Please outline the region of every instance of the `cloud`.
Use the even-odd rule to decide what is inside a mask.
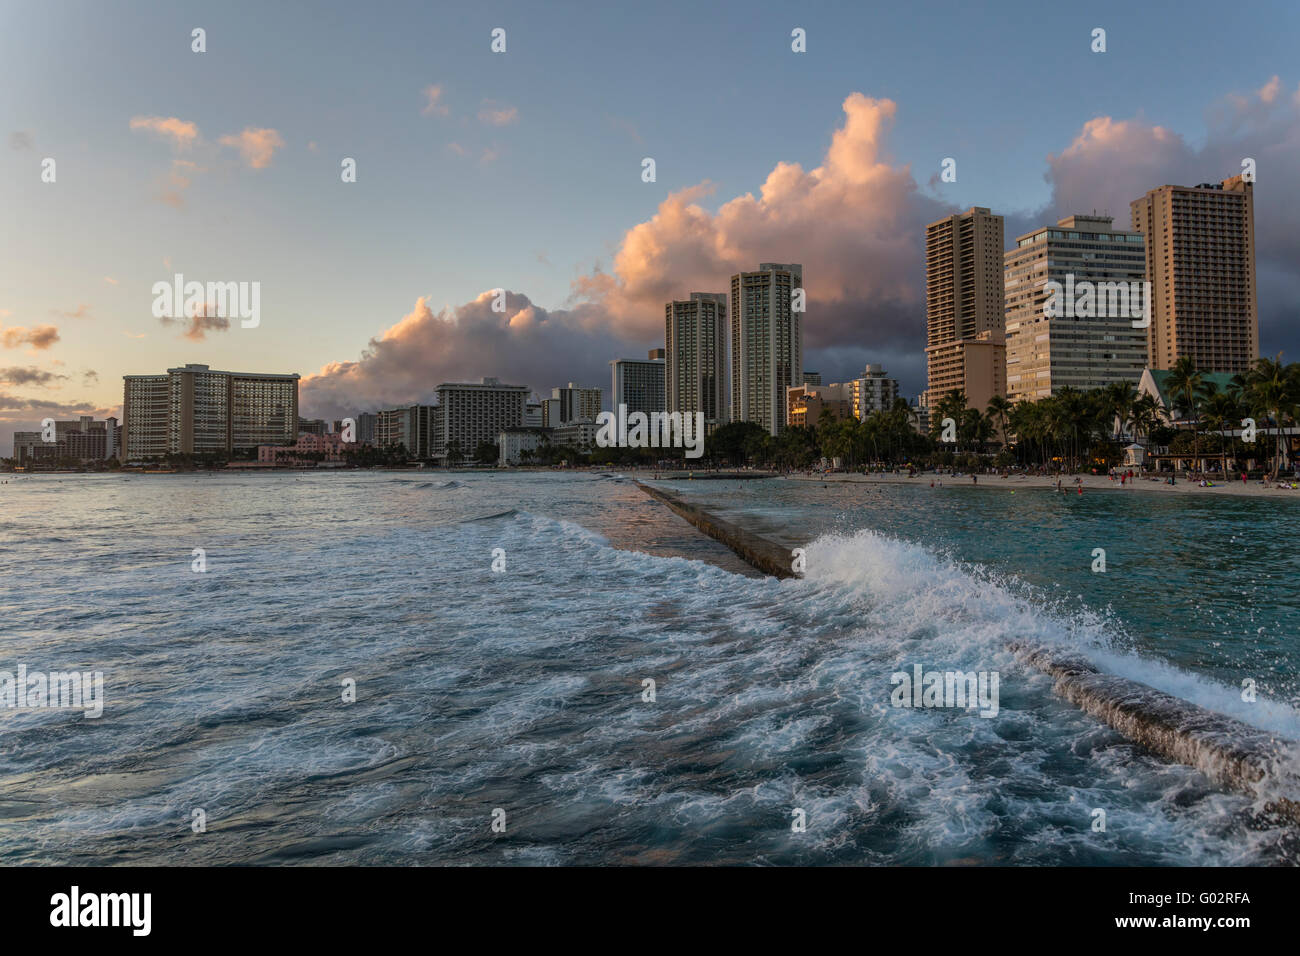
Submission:
[[[434,115],[444,117],[449,115],[450,110],[442,101],[444,91],[441,85],[431,85],[425,87],[422,92],[425,99],[425,103],[421,111],[424,116]]]
[[[242,158],[251,168],[258,169],[265,168],[271,164],[275,150],[286,144],[276,129],[247,127],[241,133],[224,135],[218,140],[221,145],[236,148],[240,151]]]
[[[778,162],[758,191],[730,199],[712,213],[703,204],[715,189],[708,181],[668,195],[651,219],[628,230],[614,258],[612,273],[595,272],[579,279],[574,290],[581,296],[599,302],[617,328],[642,338],[662,334],[663,303],[696,291],[727,291],[729,275],[767,261],[803,263],[809,302],[804,341],[809,349],[867,342],[881,349],[916,342],[924,327],[920,271],[924,226],[953,209],[920,192],[907,167],[890,162],[886,142],[898,108],[893,101],[852,93],[843,102],[844,122],[834,133],[821,165],[807,171],[798,163]]]
[[[899,106],[855,92],[843,100],[843,118],[818,166],[778,161],[758,189],[713,205],[715,187],[706,180],[668,194],[650,218],[629,228],[618,242],[608,270],[598,264],[574,281],[569,308],[546,311],[522,293],[509,293],[507,314],[491,313],[484,294],[463,305],[433,311],[426,300],[370,344],[357,361],[331,363],[303,381],[304,404],[315,401],[314,416],[429,399],[437,382],[490,375],[543,390],[570,380],[607,382],[609,358],[638,355],[663,342],[663,304],[694,291],[727,291],[730,275],[767,261],[803,263],[808,299],[805,333],[806,366],[834,382],[858,373],[865,361],[880,362],[914,395],[924,383],[924,225],[965,207],[949,206],[920,188],[908,167],[890,159],[889,136]],[[1282,83],[1270,80],[1251,93],[1224,97],[1206,108],[1206,141],[1195,147],[1177,131],[1143,117],[1090,117],[1061,151],[1045,156],[1045,177],[1052,197],[1039,209],[994,209],[1006,217],[1006,240],[1072,213],[1107,212],[1123,227],[1129,224],[1129,203],[1161,184],[1213,182],[1239,173],[1247,156],[1258,163],[1255,212],[1262,350],[1300,357],[1300,334],[1284,311],[1300,294],[1300,192],[1289,187],[1300,179],[1300,99],[1281,95]],[[449,149],[467,156],[471,151],[452,143]]]
[[[50,325],[42,325],[30,329],[23,327],[0,328],[0,342],[6,348],[16,348],[27,344],[34,350],[42,350],[47,349],[60,339],[57,327]]]
[[[607,119],[611,127],[628,135],[632,140],[638,144],[643,144],[644,141],[637,127],[631,122],[623,118],[615,116],[609,116]]]
[[[1300,234],[1293,226],[1300,214],[1300,193],[1290,186],[1300,180],[1300,104],[1279,95],[1280,81],[1271,80],[1253,93],[1228,95],[1207,108],[1207,134],[1202,145],[1192,145],[1180,135],[1141,116],[1125,119],[1103,116],[1089,120],[1063,152],[1048,156],[1046,179],[1053,189],[1050,203],[1030,217],[1018,217],[1015,233],[1009,220],[1007,242],[1013,242],[1016,235],[1066,215],[1095,210],[1115,217],[1116,224],[1127,228],[1131,225],[1130,202],[1163,184],[1193,185],[1218,181],[1241,173],[1245,158],[1256,160],[1255,240],[1262,351],[1270,355],[1281,349],[1294,358],[1300,357],[1300,333],[1288,311],[1300,292]]]
[[[120,285],[119,281],[115,278],[108,276],[104,276],[104,281],[109,284],[115,286]]]
[[[192,314],[188,319],[163,316],[158,319],[163,326],[179,325],[188,327],[181,333],[183,337],[192,341],[204,341],[208,332],[227,331],[230,327],[229,318],[213,314],[209,314],[205,311]]]
[[[67,319],[89,319],[93,317],[90,314],[90,305],[81,302],[74,311],[69,311],[51,310],[51,314]]]
[[[83,385],[89,385],[98,382],[99,378],[98,374],[95,370],[87,369],[83,371],[82,382]]]
[[[29,131],[14,131],[10,133],[9,141],[11,149],[16,150],[27,150],[33,148],[34,144],[34,139],[32,135]]]
[[[490,100],[486,100],[478,113],[479,122],[495,126],[504,126],[512,124],[518,120],[518,108],[499,105]]]
[[[484,376],[495,376],[506,382],[545,390],[570,380],[602,383],[608,379],[608,359],[630,347],[604,327],[599,315],[590,309],[549,311],[533,304],[524,294],[505,292],[505,312],[492,312],[494,293],[489,291],[458,307],[434,311],[426,297],[419,297],[410,312],[377,338],[372,338],[359,360],[331,363],[301,381],[303,407],[312,409],[310,414],[336,416],[418,401],[431,402],[438,384],[445,381],[473,381]],[[630,354],[642,354],[647,346],[638,345]]]
[[[137,116],[130,119],[130,129],[148,131],[171,141],[174,148],[178,150],[187,150],[199,141],[199,130],[196,124],[175,117]]]
[[[13,385],[32,385],[45,386],[60,380],[67,380],[68,376],[54,373],[32,366],[27,367],[18,367],[0,368],[0,384]]]

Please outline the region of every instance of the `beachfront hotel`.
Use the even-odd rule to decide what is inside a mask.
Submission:
[[[530,387],[504,384],[495,378],[485,377],[478,383],[442,383],[437,388],[439,413],[434,420],[434,433],[430,441],[430,457],[452,464],[473,456],[479,445],[484,443],[497,444],[500,433],[523,426],[526,403],[531,393]]]
[[[736,273],[731,278],[730,305],[731,337],[730,420],[756,422],[775,436],[787,422],[787,388],[804,385],[803,352],[803,309],[795,304],[796,289],[801,299],[804,286],[802,265],[796,264],[760,263],[758,271]]]
[[[665,403],[667,412],[703,413],[706,433],[727,422],[727,297],[725,293],[703,293],[695,292],[686,300],[675,300],[665,304]]]
[[[1180,357],[1189,356],[1202,371],[1245,373],[1259,354],[1259,328],[1256,289],[1253,200],[1253,184],[1239,175],[1216,183],[1205,183],[1192,187],[1165,185],[1152,190],[1130,204],[1133,229],[1145,234],[1146,277],[1152,284],[1151,323],[1147,333],[1150,366],[1155,369],[1169,369]]]
[[[1003,218],[984,207],[972,207],[965,212],[936,221],[926,226],[926,324],[927,390],[921,404],[928,407],[937,404],[950,390],[964,391],[969,406],[983,409],[994,395],[1006,394],[1006,362],[1004,336]]]
[[[247,373],[212,370],[207,365],[188,364],[157,375],[125,375],[121,442],[127,462],[172,454],[229,455],[237,451],[254,452],[259,445],[279,445],[295,442],[298,432],[298,374]]]
[[[106,460],[118,457],[120,432],[117,419],[113,417],[97,421],[91,416],[81,416],[76,420],[55,420],[52,440],[46,441],[46,434],[41,431],[15,431],[13,438],[13,457],[17,463],[24,464],[41,461],[56,462],[63,459],[82,461]]]
[[[610,361],[611,375],[611,407],[616,413],[620,405],[626,405],[629,414],[638,411],[648,415],[653,412],[662,412],[666,410],[665,376],[666,348],[650,349],[647,359],[616,359]]]
[[[1006,394],[1012,401],[1035,400],[1057,393],[1064,386],[1086,391],[1116,382],[1138,383],[1147,362],[1147,329],[1133,327],[1132,311],[1111,315],[1104,296],[1099,295],[1090,317],[1065,313],[1048,316],[1049,280],[1072,289],[1087,281],[1097,288],[1104,283],[1124,283],[1124,303],[1138,307],[1127,293],[1130,283],[1142,283],[1146,264],[1143,234],[1113,229],[1111,217],[1074,215],[1060,219],[1055,227],[1043,227],[1019,237],[1014,248],[1005,253],[1004,287],[1005,293]]]

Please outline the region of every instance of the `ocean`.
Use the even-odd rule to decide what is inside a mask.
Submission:
[[[103,716],[73,710],[0,708],[0,862],[7,864],[532,864],[1277,865],[1300,859],[1294,831],[1260,823],[1252,797],[1223,790],[1196,770],[1155,757],[1052,693],[1052,680],[1015,660],[1004,644],[1016,636],[1072,649],[1104,668],[1293,740],[1300,739],[1300,561],[1294,545],[1297,506],[1285,501],[1130,493],[1056,494],[1044,488],[937,488],[778,480],[659,482],[732,520],[807,552],[803,579],[765,578],[615,473],[309,473],[13,476],[0,486],[0,671],[102,671]],[[999,673],[999,712],[893,706],[891,674],[924,669]],[[1242,701],[1242,680],[1254,682],[1256,701]]]

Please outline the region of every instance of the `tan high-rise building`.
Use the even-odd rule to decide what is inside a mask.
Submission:
[[[213,370],[203,364],[189,364],[168,370],[165,375],[124,375],[123,444],[125,460],[137,460],[169,454],[228,455],[236,451],[253,451],[260,445],[290,444],[297,439],[299,374],[244,373]]]
[[[1059,219],[1055,227],[1043,227],[1019,237],[1014,248],[1005,253],[1005,325],[1007,396],[1014,401],[1035,400],[1052,395],[1066,386],[1085,391],[1125,380],[1136,385],[1147,362],[1146,329],[1138,326],[1145,266],[1143,235],[1114,229],[1112,217],[1075,215]],[[1060,295],[1073,294],[1077,287],[1095,291],[1095,301],[1082,310],[1062,305],[1057,315],[1049,315],[1049,303],[1053,298],[1050,282],[1061,285]]]
[[[706,433],[727,422],[727,299],[726,293],[691,293],[689,300],[675,300],[665,304],[665,402],[667,412],[703,413]]]
[[[804,283],[801,264],[760,263],[758,271],[737,273],[731,277],[730,313],[731,331],[731,385],[730,420],[756,422],[775,436],[786,423],[788,407],[786,389],[804,384],[803,352]]]
[[[974,207],[930,224],[926,228],[927,389],[925,405],[934,405],[953,389],[965,392],[970,407],[983,409],[993,395],[1005,395],[1006,385],[1004,330],[1003,251],[1004,217],[992,214],[987,207]]]
[[[1259,340],[1253,218],[1253,184],[1235,176],[1218,184],[1206,183],[1193,187],[1163,185],[1131,203],[1132,227],[1146,237],[1146,279],[1151,282],[1151,323],[1147,333],[1150,366],[1156,369],[1169,369],[1181,357],[1189,355],[1200,369],[1211,372],[1245,373],[1259,354]]]

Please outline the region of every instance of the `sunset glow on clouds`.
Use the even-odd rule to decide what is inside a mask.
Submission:
[[[668,194],[652,217],[629,228],[618,244],[610,272],[592,271],[575,279],[569,308],[543,311],[522,293],[511,293],[507,315],[489,312],[488,292],[461,306],[434,313],[422,296],[414,310],[376,339],[358,360],[332,363],[302,381],[303,407],[332,415],[400,402],[429,401],[438,382],[492,375],[540,390],[574,379],[605,386],[609,358],[638,356],[663,342],[663,303],[696,291],[726,292],[730,275],[768,261],[799,261],[804,265],[809,301],[805,332],[810,367],[846,377],[857,368],[825,369],[821,360],[835,354],[860,362],[885,358],[890,369],[921,366],[924,331],[923,237],[925,224],[957,210],[919,186],[909,167],[890,161],[889,138],[900,105],[854,92],[843,100],[843,117],[819,166],[806,170],[798,164],[778,161],[758,190],[728,199],[710,211],[715,189],[708,181]],[[1091,118],[1061,152],[1045,157],[1053,201],[1039,211],[993,210],[1007,216],[1007,244],[1019,234],[1068,214],[1102,209],[1127,227],[1129,201],[1166,182],[1193,183],[1235,175],[1245,155],[1260,161],[1261,174],[1300,182],[1300,151],[1283,148],[1300,137],[1300,112],[1294,102],[1277,96],[1278,81],[1271,81],[1254,94],[1229,100],[1207,145],[1194,149],[1177,133],[1141,118]],[[1282,267],[1290,249],[1298,249],[1291,225],[1300,212],[1295,190],[1283,190],[1275,202],[1255,208],[1262,284],[1268,267]],[[1293,258],[1275,282],[1298,281],[1300,266]],[[1261,308],[1264,329],[1280,315]]]

